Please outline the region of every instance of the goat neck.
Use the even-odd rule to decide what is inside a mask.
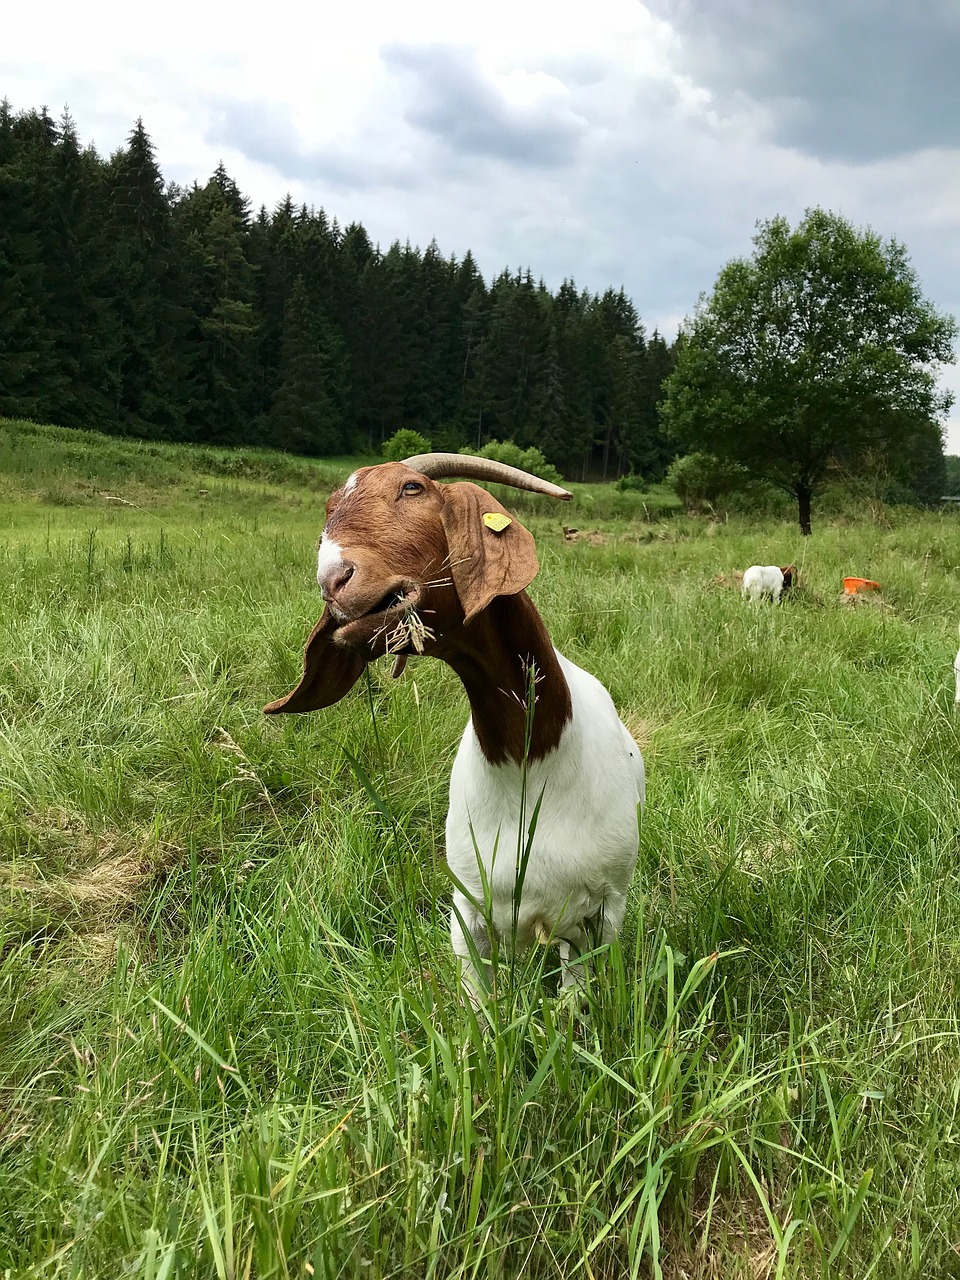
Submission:
[[[542,619],[525,590],[513,595],[497,597],[470,622],[441,638],[432,653],[448,664],[462,680],[470,704],[473,726],[482,754],[492,764],[523,761],[526,741],[530,670],[536,672],[535,701],[527,761],[541,759],[558,746],[565,725],[572,717],[570,691]]]

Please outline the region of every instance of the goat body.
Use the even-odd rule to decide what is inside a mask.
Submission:
[[[447,860],[458,883],[451,918],[451,940],[468,976],[474,976],[473,954],[490,955],[489,924],[521,948],[533,941],[560,942],[564,986],[574,980],[573,958],[590,946],[609,941],[621,927],[638,848],[637,809],[644,801],[644,768],[640,751],[618,716],[608,691],[592,676],[556,652],[556,660],[570,696],[571,713],[555,747],[543,757],[529,761],[525,774],[514,760],[494,765],[485,755],[471,719],[463,735],[452,772],[446,832]],[[523,869],[522,891],[517,904],[515,890],[521,865]],[[527,836],[538,808],[532,837]]]
[[[489,493],[471,484],[440,485],[402,462],[360,469],[330,498],[318,562],[318,578],[327,604],[307,644],[302,682],[290,694],[265,708],[268,713],[314,710],[340,701],[372,658],[393,653],[401,669],[406,657],[421,653],[446,661],[463,682],[472,711],[452,771],[446,833],[448,863],[457,881],[451,923],[451,939],[467,980],[477,978],[472,955],[490,956],[490,929],[522,947],[534,940],[559,942],[565,985],[575,980],[577,955],[590,943],[610,940],[621,926],[638,848],[637,812],[644,799],[643,759],[602,684],[555,651],[541,619],[525,589],[538,570],[532,537]],[[416,646],[401,622],[413,609],[421,619]],[[478,476],[479,460],[463,458],[456,463]],[[533,715],[526,714],[531,681],[535,689]]]
[[[792,565],[784,567],[754,565],[746,570],[743,577],[742,589],[745,596],[752,602],[758,601],[765,595],[769,595],[775,603],[779,603],[782,591],[792,586],[795,570]]]

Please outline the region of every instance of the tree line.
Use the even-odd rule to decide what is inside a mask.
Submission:
[[[634,305],[621,288],[594,295],[567,280],[553,293],[528,270],[505,271],[487,284],[469,251],[461,259],[395,242],[384,252],[358,222],[342,227],[322,210],[283,201],[256,214],[221,163],[207,182],[185,188],[164,182],[149,136],[139,120],[124,145],[106,159],[82,144],[69,114],[55,122],[45,109],[16,112],[0,104],[0,414],[166,440],[265,445],[315,456],[375,449],[400,428],[415,428],[441,449],[479,448],[496,438],[538,448],[570,478],[635,474],[659,479],[677,451],[660,429],[656,406],[676,353],[658,332],[647,335]]]

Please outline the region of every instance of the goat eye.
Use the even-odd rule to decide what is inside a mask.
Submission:
[[[415,495],[423,492],[423,486],[416,482],[411,481],[405,483],[401,490],[402,494],[409,495]]]

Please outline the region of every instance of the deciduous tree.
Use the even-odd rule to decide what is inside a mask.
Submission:
[[[801,532],[810,533],[812,498],[823,485],[832,464],[839,462],[851,473],[867,452],[885,451],[893,460],[905,457],[951,404],[950,396],[936,387],[940,364],[952,361],[956,322],[925,301],[904,247],[869,230],[859,231],[835,214],[814,208],[793,232],[782,216],[759,225],[752,258],[730,261],[683,330],[676,367],[667,382],[662,415],[670,431],[687,445],[745,465],[797,499]]]

